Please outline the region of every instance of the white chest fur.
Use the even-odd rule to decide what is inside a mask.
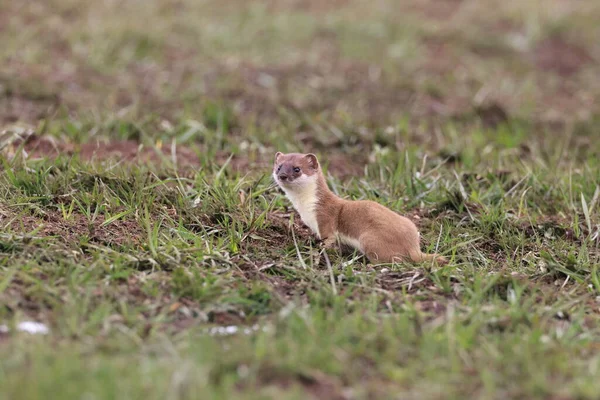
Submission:
[[[318,224],[316,212],[315,210],[317,201],[317,181],[311,177],[303,177],[305,180],[302,185],[299,185],[291,189],[284,188],[285,193],[299,214],[303,222],[320,238],[320,234]]]

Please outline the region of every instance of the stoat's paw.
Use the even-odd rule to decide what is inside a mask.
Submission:
[[[334,237],[329,237],[327,238],[322,240],[320,244],[320,247],[323,249],[328,249],[333,248],[336,242],[336,238]]]
[[[316,248],[312,249],[310,256],[311,256],[313,266],[319,266],[322,260],[322,252],[324,251],[321,245],[321,243],[320,242],[318,248]]]

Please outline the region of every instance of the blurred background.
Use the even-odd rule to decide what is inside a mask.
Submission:
[[[15,123],[36,124],[45,119],[99,121],[114,118],[151,123],[163,131],[187,118],[221,125],[225,134],[251,136],[256,132],[293,131],[299,143],[310,139],[326,147],[342,139],[351,143],[399,121],[430,125],[453,123],[492,127],[514,120],[543,127],[545,133],[565,133],[565,126],[586,132],[599,120],[600,68],[600,2],[587,0],[478,1],[474,0],[278,0],[155,0],[103,1],[49,0],[45,1],[3,1],[0,6],[0,127]],[[435,129],[414,130],[415,141],[435,145]]]

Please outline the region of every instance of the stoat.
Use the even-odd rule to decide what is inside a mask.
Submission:
[[[273,172],[274,179],[300,215],[302,220],[323,243],[325,247],[330,247],[338,240],[359,250],[373,263],[388,263],[404,261],[420,262],[425,261],[434,261],[440,264],[448,263],[445,258],[436,254],[423,254],[420,249],[420,237],[416,225],[410,220],[373,201],[349,201],[336,196],[328,187],[316,156],[312,154],[286,153],[276,152]]]

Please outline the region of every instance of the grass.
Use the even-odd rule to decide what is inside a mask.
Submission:
[[[0,21],[8,33],[0,39],[0,125],[5,132],[0,135],[0,308],[0,341],[0,398],[116,398],[302,398],[351,399],[374,398],[596,398],[599,388],[600,194],[598,83],[597,5],[531,1],[486,7],[474,1],[443,3],[382,1],[367,9],[360,1],[232,2],[153,1],[145,7],[104,2],[85,5],[63,0],[27,7],[13,3],[0,5]],[[423,250],[442,253],[451,261],[445,268],[414,264],[373,265],[347,249],[328,252],[331,266],[314,263],[315,241],[269,178],[275,151],[313,151],[321,158],[330,188],[345,198],[375,200],[413,219],[421,229]],[[15,328],[22,321],[42,321],[51,331],[46,335],[30,335]]]

